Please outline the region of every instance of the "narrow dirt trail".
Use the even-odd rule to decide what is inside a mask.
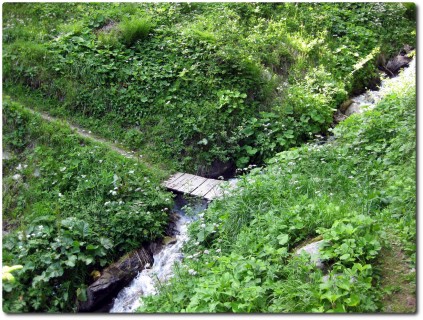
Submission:
[[[44,120],[51,122],[55,121],[62,122],[66,123],[71,129],[76,131],[78,135],[83,136],[81,137],[87,138],[95,142],[104,144],[108,146],[109,148],[127,158],[136,159],[135,152],[127,151],[119,147],[114,143],[97,136],[91,133],[91,131],[82,128],[78,126],[74,125],[63,119],[53,117],[48,114],[44,112],[36,111],[30,108],[25,107],[28,111],[35,115],[41,116]]]

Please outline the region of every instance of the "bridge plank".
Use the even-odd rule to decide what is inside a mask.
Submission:
[[[211,200],[221,196],[223,192],[219,185],[224,181],[213,179],[209,179],[202,177],[186,173],[178,172],[162,183],[163,186],[171,190],[187,194],[194,196],[202,197],[208,200]]]
[[[208,193],[209,193],[211,189],[212,189],[219,184],[223,182],[222,181],[213,179],[208,179],[196,189],[191,192],[191,195],[203,197]]]
[[[206,194],[203,197],[208,200],[212,200],[219,197],[223,195],[223,191],[219,184],[217,184]]]
[[[208,180],[207,178],[196,176],[192,177],[194,178],[188,179],[187,179],[186,183],[180,188],[177,190],[184,193],[188,193],[190,194]]]
[[[179,179],[185,174],[181,172],[178,172],[173,175],[168,178],[170,179],[167,179],[167,180],[163,182],[163,186],[167,187],[169,185],[173,183]]]
[[[166,187],[173,190],[178,191],[188,182],[194,178],[195,176],[191,174],[184,173],[184,174],[177,179],[170,183],[168,183],[167,182]]]

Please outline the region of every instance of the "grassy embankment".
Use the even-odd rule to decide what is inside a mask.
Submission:
[[[335,129],[336,141],[322,145],[311,144],[277,154],[265,169],[254,169],[240,181],[238,190],[222,200],[214,202],[201,219],[191,225],[191,238],[185,249],[183,263],[176,270],[176,277],[161,287],[159,296],[145,297],[142,312],[324,312],[416,312],[416,98],[415,77],[404,78],[372,111],[349,117]],[[317,237],[326,241],[320,255],[328,268],[323,272],[310,263],[308,257],[295,255],[294,250]]]
[[[325,132],[332,121],[333,112],[347,96],[370,86],[377,77],[376,64],[398,52],[405,43],[415,45],[415,22],[403,4],[311,4],[307,3],[257,4],[162,4],[104,4],[7,4],[3,5],[3,62],[3,78],[6,92],[23,103],[65,117],[112,141],[117,140],[133,150],[139,150],[156,162],[166,162],[181,170],[203,173],[210,163],[231,161],[241,168],[249,164],[258,164],[278,152],[300,144],[318,133]],[[43,103],[47,97],[53,99],[48,103]]]
[[[5,3],[3,7],[3,89],[13,98],[4,102],[4,143],[13,153],[12,159],[4,162],[3,191],[3,217],[16,228],[4,239],[4,263],[22,263],[25,269],[17,272],[17,282],[4,288],[4,309],[10,311],[71,311],[76,297],[83,299],[83,288],[89,283],[88,272],[145,241],[160,235],[167,216],[160,210],[169,204],[166,194],[156,189],[164,175],[162,168],[155,171],[83,141],[59,123],[48,124],[33,116],[13,100],[26,106],[68,119],[112,141],[118,140],[127,148],[141,152],[154,167],[204,172],[204,166],[216,161],[234,161],[238,167],[261,162],[326,130],[331,123],[333,110],[349,95],[361,90],[375,77],[377,60],[397,53],[404,43],[415,45],[415,21],[404,4],[119,4],[41,3],[19,4]],[[348,205],[363,213],[351,195],[345,206],[334,207],[334,219],[322,220],[318,214],[323,203],[297,198],[299,218],[304,210],[317,219],[306,223],[310,229],[303,230],[300,222],[290,232],[282,229],[277,243],[292,245],[316,233],[311,227],[330,227],[335,218],[342,218]],[[235,299],[252,299],[256,293],[264,293],[259,308],[273,310],[271,301],[280,299],[263,283]],[[254,204],[238,218],[227,212],[227,219],[234,219],[233,237],[253,218]],[[275,181],[268,193],[278,197],[287,191],[275,172]],[[257,310],[255,302],[231,306],[232,310]],[[378,195],[371,205],[391,198]],[[228,260],[233,266],[244,263],[240,255],[240,261]],[[283,257],[288,254],[282,246],[278,254]],[[258,209],[266,210],[265,204],[257,202]],[[199,242],[209,238],[199,232]],[[259,271],[267,260],[261,256]],[[404,215],[399,203],[397,215]],[[374,292],[360,287],[358,292]],[[403,222],[412,232],[414,226]],[[285,228],[283,222],[273,228]],[[138,187],[147,192],[139,195]],[[364,275],[368,270],[354,271]],[[354,305],[357,297],[347,303]]]
[[[103,267],[130,251],[161,236],[168,220],[168,210],[172,205],[172,195],[157,186],[169,173],[135,159],[128,159],[105,146],[80,136],[62,122],[48,122],[30,112],[8,97],[3,98],[3,147],[9,158],[3,161],[3,227],[10,231],[3,239],[3,265],[23,265],[14,283],[3,283],[3,310],[7,312],[56,311],[72,311],[76,306],[76,299],[84,299],[84,289],[92,280],[90,273]]]

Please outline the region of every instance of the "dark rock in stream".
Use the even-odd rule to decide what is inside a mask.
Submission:
[[[214,160],[210,166],[206,167],[207,166],[202,166],[198,169],[197,174],[203,177],[214,179],[216,179],[220,177],[222,177],[226,179],[230,177],[233,177],[234,173],[235,173],[236,167],[233,161],[223,162],[219,160]]]
[[[413,58],[408,56],[408,55],[413,49],[410,45],[405,45],[401,50],[398,55],[389,60],[385,67],[388,71],[390,76],[396,76],[402,68],[408,67],[408,66],[412,59]]]
[[[146,267],[147,264],[152,265],[154,261],[152,251],[149,249],[143,247],[124,256],[117,262],[111,265],[102,271],[100,278],[88,287],[86,291],[87,295],[87,301],[78,303],[78,312],[94,312],[92,311],[103,312],[101,308],[109,303],[112,298],[116,296],[119,291],[130,283],[134,277]]]

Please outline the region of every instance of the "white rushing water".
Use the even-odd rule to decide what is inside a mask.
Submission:
[[[179,214],[180,218],[175,225],[176,233],[174,236],[176,239],[176,243],[169,244],[163,247],[158,253],[153,256],[154,262],[151,268],[147,268],[140,272],[136,278],[126,287],[119,292],[110,311],[112,313],[133,313],[142,303],[140,298],[144,296],[156,294],[157,282],[164,283],[173,276],[173,269],[174,263],[181,260],[183,256],[181,250],[184,244],[188,239],[188,234],[187,229],[191,219],[185,216],[183,210],[179,209],[176,203],[177,208],[173,210]],[[197,214],[206,208],[207,204],[203,202],[192,205],[193,214]],[[183,205],[179,204],[179,208]]]
[[[402,70],[400,75],[392,78],[386,78],[382,80],[378,91],[372,91],[370,90],[358,96],[351,98],[353,102],[348,108],[345,113],[348,116],[354,113],[361,113],[367,110],[374,108],[379,101],[386,95],[391,92],[391,88],[401,82],[403,78],[410,78],[414,77],[415,72],[416,68],[416,59],[414,59],[410,62],[408,67]]]

